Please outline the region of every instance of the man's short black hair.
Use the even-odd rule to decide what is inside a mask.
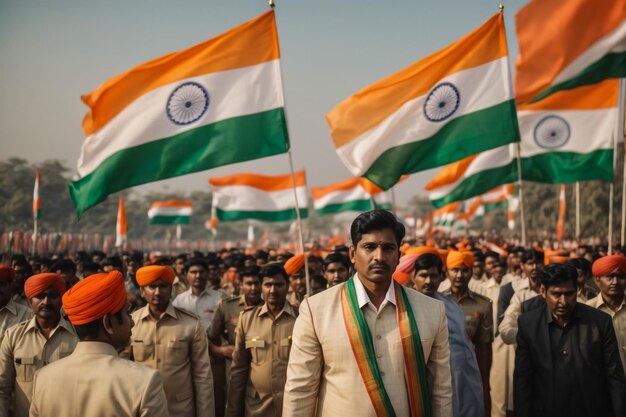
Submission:
[[[255,258],[264,261],[262,262],[267,262],[269,255],[267,251],[261,250],[257,250],[255,253]]]
[[[283,264],[279,263],[271,263],[262,267],[259,272],[259,277],[262,282],[265,277],[270,277],[281,276],[289,284],[289,277],[287,273],[284,268]]]
[[[541,263],[543,261],[542,260],[536,251],[532,249],[528,249],[521,252],[521,263],[525,263],[532,260],[533,261],[537,263]]]
[[[475,262],[479,262],[484,263],[485,261],[485,255],[481,252],[477,251],[473,251],[474,259]]]
[[[52,271],[56,271],[60,270],[62,272],[70,272],[70,271],[74,273],[76,272],[76,266],[74,262],[69,259],[62,259],[55,262],[52,266]]]
[[[200,258],[193,258],[185,263],[184,268],[184,272],[187,273],[191,267],[195,266],[199,266],[203,267],[207,272],[208,270],[208,265],[206,261],[204,259]]]
[[[243,268],[241,274],[242,280],[246,277],[259,277],[259,276],[261,269],[258,265],[253,265],[248,267]]]
[[[123,271],[123,263],[122,259],[118,256],[112,256],[104,259],[101,264],[103,267],[108,266],[110,266],[120,271],[120,272]]]
[[[433,267],[437,268],[440,274],[443,272],[443,263],[440,256],[430,253],[426,253],[419,256],[415,261],[414,265],[414,269],[416,272],[420,270],[427,270]]]
[[[484,256],[485,256],[485,260],[490,257],[495,259],[498,261],[501,259],[499,254],[497,252],[493,251],[487,251]]]
[[[363,234],[386,229],[391,229],[394,233],[398,247],[399,247],[405,235],[405,228],[403,224],[397,220],[395,216],[391,212],[384,210],[374,210],[362,213],[352,222],[350,233],[353,245],[356,246],[361,239]]]
[[[335,263],[337,262],[342,264],[349,270],[351,265],[349,259],[341,253],[333,252],[326,256],[323,263],[323,269],[325,272],[327,268],[331,263]]]
[[[174,259],[174,262],[180,259],[181,261],[182,259],[184,263],[185,262],[187,261],[187,255],[183,253],[182,254],[178,254]]]
[[[79,340],[83,340],[89,338],[93,339],[97,337],[102,327],[102,317],[96,320],[80,325],[74,325],[75,330]],[[122,309],[117,312],[112,314],[120,324],[123,322],[123,309],[127,307],[125,305]]]
[[[571,282],[574,288],[577,288],[577,272],[575,267],[570,264],[565,263],[561,264],[550,264],[538,271],[539,282],[547,289],[551,286],[553,286],[567,282]]]

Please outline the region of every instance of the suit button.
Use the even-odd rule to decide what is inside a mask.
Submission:
[[[381,335],[377,335],[376,338],[377,340],[381,340],[382,336],[381,338]]]
[[[562,351],[562,355],[567,355],[567,350],[563,349]]]
[[[381,357],[382,359],[382,354],[377,354],[376,357],[380,359]]]

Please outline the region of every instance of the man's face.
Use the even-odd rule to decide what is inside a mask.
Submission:
[[[219,267],[216,265],[209,265],[206,277],[211,283],[214,286],[220,284],[221,280],[221,273]]]
[[[132,260],[131,258],[127,264],[127,273],[131,275],[135,275],[136,272],[139,267],[141,267],[141,264],[135,260]]]
[[[176,275],[180,277],[184,275],[184,268],[185,262],[184,260],[179,258],[180,259],[176,259],[173,266],[175,271]]]
[[[192,265],[188,270],[186,275],[189,286],[195,290],[198,293],[202,292],[206,288],[207,282],[207,270],[203,266],[199,265]]]
[[[576,305],[577,290],[574,284],[570,281],[545,288],[542,284],[540,290],[546,301],[547,305],[553,316],[558,318],[567,320],[571,315]]]
[[[326,268],[324,272],[324,276],[330,287],[339,284],[339,283],[347,281],[349,272],[342,262],[331,262]]]
[[[0,308],[4,307],[9,301],[12,295],[12,284],[10,281],[4,280],[0,280]]]
[[[287,291],[287,283],[285,279],[279,275],[272,277],[264,277],[262,283],[262,292],[264,300],[269,304],[274,306],[281,307],[283,306],[286,300]]]
[[[472,272],[473,270],[473,278],[474,276],[477,280],[478,279],[482,278],[484,271],[484,266],[483,262],[479,261],[475,261],[473,265]]]
[[[578,288],[583,288],[585,284],[586,280],[586,278],[581,268],[576,268],[577,274],[577,284]]]
[[[534,260],[528,260],[521,264],[523,273],[525,277],[527,277],[533,281],[534,282],[536,282],[537,278],[538,266],[537,262]]]
[[[494,267],[498,264],[498,260],[494,257],[488,256],[485,260],[484,270],[488,277],[491,277],[493,272]]]
[[[502,264],[498,263],[496,263],[493,267],[491,271],[491,277],[493,277],[496,282],[500,283],[504,275],[505,271],[505,269]]]
[[[150,309],[154,311],[164,311],[170,302],[172,290],[172,286],[160,279],[152,283],[141,288],[141,295],[146,301]]]
[[[244,276],[241,286],[242,291],[246,300],[247,304],[251,305],[258,304],[261,298],[261,288],[260,281],[258,276]]]
[[[109,315],[111,327],[111,339],[115,349],[119,351],[130,345],[132,330],[134,323],[128,312],[130,307],[128,303],[121,311],[122,320],[120,321],[113,314]]]
[[[302,295],[306,294],[306,280],[304,274],[304,269],[295,274],[290,276],[289,279],[289,284],[292,290],[296,293]]]
[[[511,265],[516,269],[518,269],[520,267],[521,263],[521,257],[520,253],[513,253],[511,259]]]
[[[600,291],[605,297],[610,298],[619,297],[623,297],[626,289],[626,274],[621,273],[616,271],[617,272],[610,273],[606,276],[599,277],[595,277],[595,281]]]
[[[41,293],[35,295],[30,300],[32,310],[35,316],[41,319],[52,320],[56,320],[60,319],[60,309],[62,304],[60,295],[54,288],[49,288]]]
[[[451,283],[451,287],[458,291],[462,292],[466,292],[468,287],[469,282],[472,276],[472,270],[465,265],[461,265],[461,266],[453,268],[448,271],[449,277]]]
[[[356,246],[352,245],[350,248],[350,258],[360,278],[373,283],[382,283],[389,282],[394,271],[398,263],[399,255],[398,245],[393,230],[389,229],[375,230],[362,235],[361,239]]]
[[[435,267],[432,267],[428,269],[422,269],[414,272],[412,276],[412,281],[415,289],[423,294],[428,296],[433,297],[443,279],[442,273]]]

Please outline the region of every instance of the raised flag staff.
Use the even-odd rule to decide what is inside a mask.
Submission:
[[[124,201],[122,196],[120,195],[119,199],[118,208],[116,227],[116,235],[115,246],[117,249],[122,251],[126,249],[127,237],[127,222],[126,218]]]
[[[616,143],[618,138],[622,139],[623,164],[622,181],[622,203],[620,244],[623,247],[626,242],[626,163],[626,139],[624,126],[625,120],[625,114],[626,108],[625,104],[626,96],[626,80],[622,77],[619,81],[618,124],[618,132],[616,138]]]
[[[523,180],[522,176],[520,143],[517,143],[515,148],[516,152],[517,165],[518,175],[519,198],[520,218],[520,225],[522,241],[522,246],[526,247],[526,233],[525,214],[523,192]]]
[[[575,184],[575,203],[576,207],[575,224],[575,235],[576,239],[580,239],[580,183],[578,180]]]
[[[38,231],[38,221],[41,215],[40,192],[39,193],[40,185],[40,171],[37,166],[35,169],[35,181],[33,195],[33,247],[32,252],[34,255],[37,251]]]

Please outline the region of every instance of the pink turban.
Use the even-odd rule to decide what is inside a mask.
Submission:
[[[411,275],[414,270],[415,261],[422,255],[428,253],[440,256],[440,254],[438,250],[434,248],[423,246],[419,247],[412,247],[407,250],[405,256],[401,257],[398,265],[393,275],[394,280],[403,285],[410,280]]]

